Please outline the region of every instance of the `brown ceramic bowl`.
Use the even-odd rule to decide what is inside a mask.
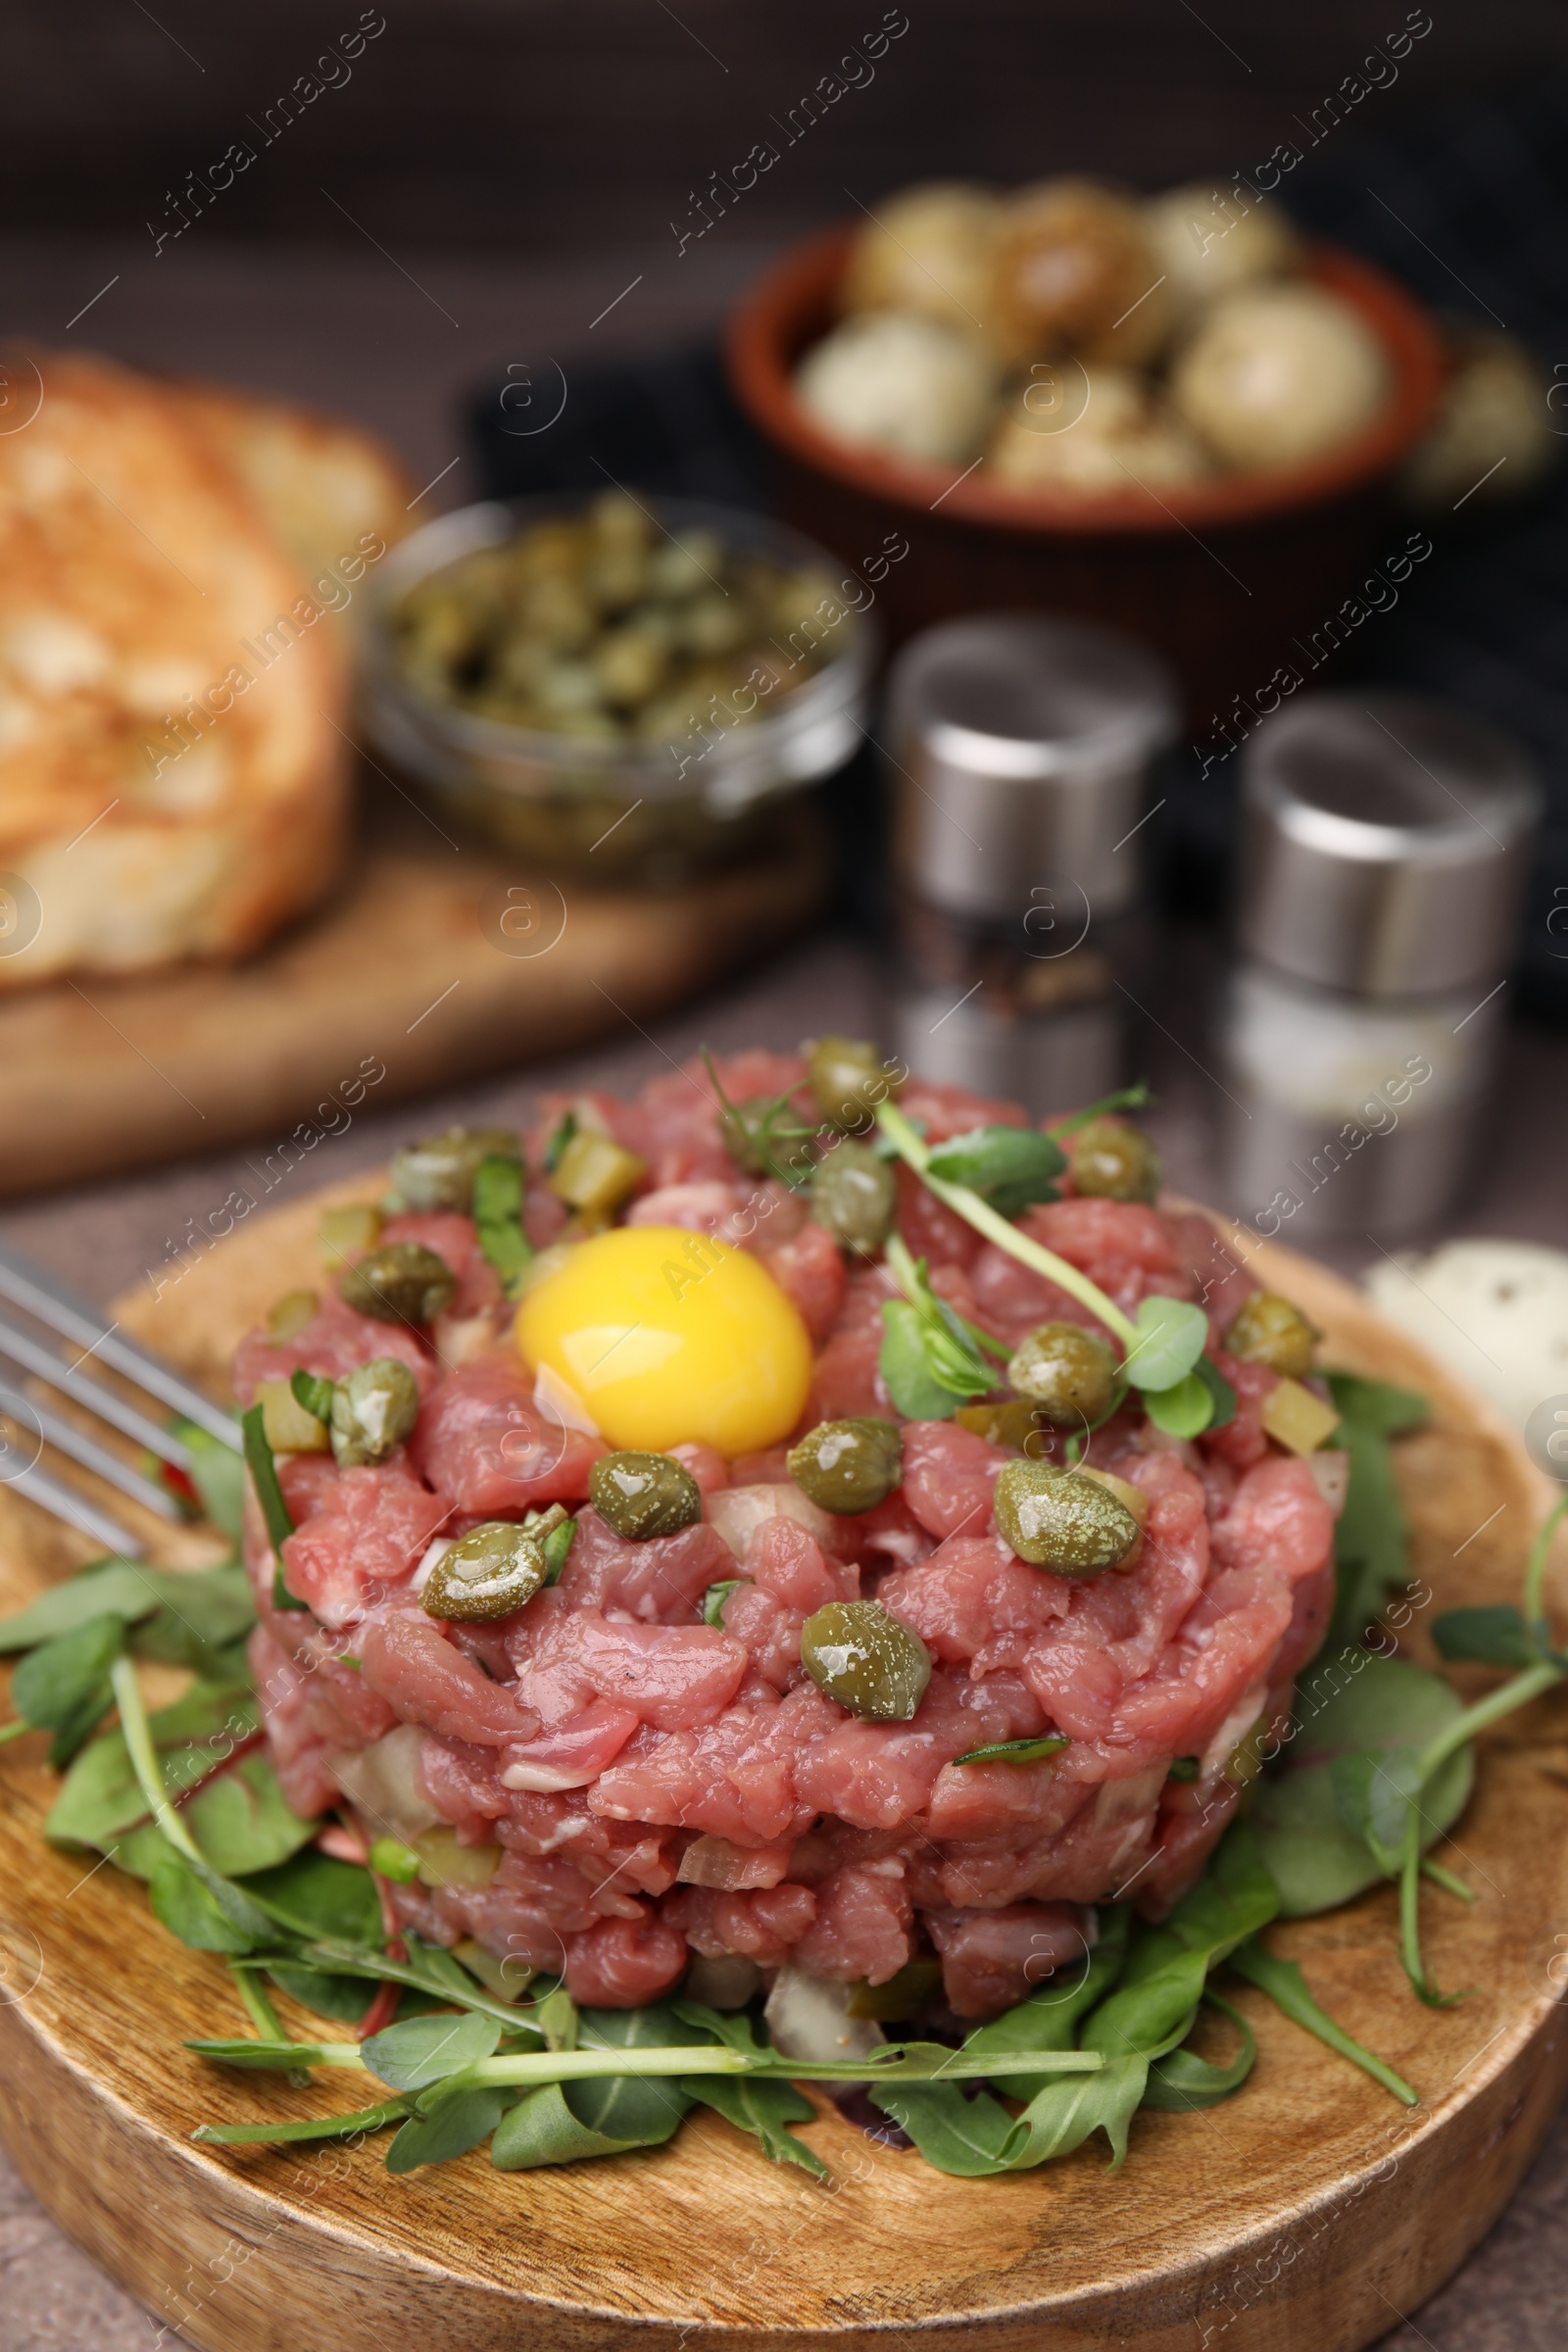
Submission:
[[[895,644],[929,623],[979,610],[1050,610],[1103,620],[1160,650],[1176,664],[1195,726],[1201,730],[1239,696],[1248,709],[1283,664],[1312,684],[1325,639],[1313,640],[1375,564],[1402,549],[1409,527],[1389,495],[1390,476],[1429,421],[1443,378],[1442,351],[1433,323],[1409,296],[1379,270],[1333,245],[1309,244],[1305,275],[1351,305],[1379,337],[1390,361],[1391,388],[1383,409],[1364,430],[1306,463],[1149,491],[1134,487],[1107,495],[1024,490],[850,446],[824,433],[795,397],[791,379],[798,358],[836,321],[838,287],[855,225],[847,223],[793,250],[749,292],[732,317],[726,345],[731,381],[742,406],[772,446],[781,513],[871,581],[885,627]],[[876,583],[877,559],[891,532],[909,549]]]

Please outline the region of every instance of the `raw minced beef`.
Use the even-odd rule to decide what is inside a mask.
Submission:
[[[1158,1918],[1196,1878],[1238,1797],[1227,1768],[1250,1727],[1288,1709],[1293,1678],[1320,1642],[1330,1603],[1332,1519],[1309,1465],[1271,1449],[1257,1416],[1275,1375],[1218,1354],[1239,1400],[1229,1426],[1183,1446],[1124,1412],[1094,1436],[1091,1458],[1148,1495],[1146,1542],[1130,1571],[1067,1580],[1022,1563],[994,1531],[991,1493],[1007,1453],[951,1421],[906,1423],[904,1487],[862,1517],[830,1519],[788,1486],[782,1449],[728,1464],[708,1446],[680,1448],[707,1498],[742,1487],[719,1515],[739,1553],[710,1518],[669,1538],[624,1542],[587,1505],[588,1472],[604,1446],[537,1403],[466,1218],[395,1219],[387,1233],[436,1247],[459,1276],[460,1294],[430,1342],[329,1301],[290,1343],[251,1335],[235,1358],[238,1396],[300,1365],[330,1377],[390,1351],[413,1367],[423,1397],[413,1439],[381,1467],[339,1470],[323,1455],[283,1458],[279,1474],[297,1529],[282,1547],[287,1583],[310,1613],[272,1607],[273,1560],[253,1503],[246,1546],[261,1616],[251,1655],[284,1789],[304,1812],[351,1803],[369,1838],[450,1829],[448,1883],[388,1890],[402,1923],[444,1944],[466,1936],[564,1978],[579,2001],[631,2006],[669,1990],[696,1953],[880,1984],[934,1948],[951,2008],[963,2018],[996,2013],[1083,1947],[1088,1905],[1117,1895]],[[593,1096],[591,1114],[648,1164],[627,1219],[742,1235],[798,1305],[819,1348],[804,1427],[825,1416],[894,1413],[876,1367],[887,1273],[844,1258],[796,1195],[738,1173],[697,1071],[654,1080],[633,1103]],[[1146,1295],[1202,1299],[1217,1344],[1251,1284],[1200,1217],[1070,1197],[1027,1211],[1019,1223],[1133,1312]],[[557,1500],[576,1511],[576,1536],[562,1582],[499,1624],[440,1624],[418,1605],[418,1573],[434,1539]],[[800,1664],[801,1626],[824,1602],[873,1595],[921,1637],[933,1660],[929,1688],[909,1724],[859,1721],[820,1692]],[[1009,1346],[1045,1319],[1093,1320],[1074,1299],[973,1233],[900,1168],[899,1225],[943,1298]],[[1021,1113],[954,1089],[912,1082],[901,1102],[933,1139]],[[800,1057],[748,1052],[718,1065],[732,1100],[800,1087]],[[976,1747],[1053,1733],[1069,1742],[1050,1766],[955,1761]],[[528,1228],[543,1243],[560,1228],[538,1173],[556,1103],[529,1142]],[[704,1594],[734,1578],[716,1625],[703,1622]]]

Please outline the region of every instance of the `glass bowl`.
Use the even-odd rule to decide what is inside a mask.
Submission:
[[[368,734],[437,815],[527,857],[541,868],[585,880],[667,889],[705,871],[765,853],[775,836],[779,803],[840,767],[859,742],[876,642],[874,624],[837,596],[839,618],[825,618],[820,666],[762,715],[738,723],[698,727],[674,745],[606,744],[515,726],[427,700],[409,684],[399,664],[393,612],[410,586],[467,554],[511,539],[535,522],[582,513],[584,497],[551,496],[476,505],[440,517],[396,546],[381,568],[368,617],[361,677]],[[713,531],[730,547],[837,583],[842,565],[813,542],[754,513],[692,500],[640,499],[666,536],[698,526]]]

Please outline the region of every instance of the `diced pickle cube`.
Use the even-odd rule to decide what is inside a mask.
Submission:
[[[276,1300],[269,1313],[266,1326],[270,1339],[285,1344],[298,1337],[315,1316],[318,1302],[318,1294],[313,1290],[301,1289],[285,1294]]]
[[[297,1401],[286,1379],[263,1381],[257,1385],[254,1400],[262,1406],[264,1431],[274,1453],[318,1452],[327,1450],[331,1441],[323,1423]]]
[[[588,1214],[611,1214],[635,1191],[647,1172],[645,1162],[610,1138],[579,1130],[566,1145],[549,1180],[552,1189],[568,1206]]]
[[[355,1202],[329,1206],[322,1211],[318,1229],[318,1253],[323,1263],[335,1269],[353,1261],[374,1248],[379,1241],[383,1222],[382,1211],[372,1203]]]
[[[1264,1432],[1291,1452],[1303,1456],[1313,1454],[1339,1426],[1340,1416],[1333,1405],[1324,1401],[1295,1378],[1282,1377],[1262,1404],[1259,1417]]]

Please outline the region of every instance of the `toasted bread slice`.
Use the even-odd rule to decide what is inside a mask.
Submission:
[[[133,972],[183,957],[242,954],[322,895],[337,869],[347,816],[346,653],[340,632],[318,625],[325,613],[215,439],[172,390],[104,362],[34,354],[43,399],[30,423],[0,437],[0,873],[8,919],[0,928],[0,989],[71,972]]]
[[[318,596],[331,600],[330,580],[341,577],[340,566],[377,538],[388,548],[409,531],[410,482],[389,452],[373,438],[340,421],[289,405],[206,384],[178,387],[190,409],[238,472],[271,529]]]

